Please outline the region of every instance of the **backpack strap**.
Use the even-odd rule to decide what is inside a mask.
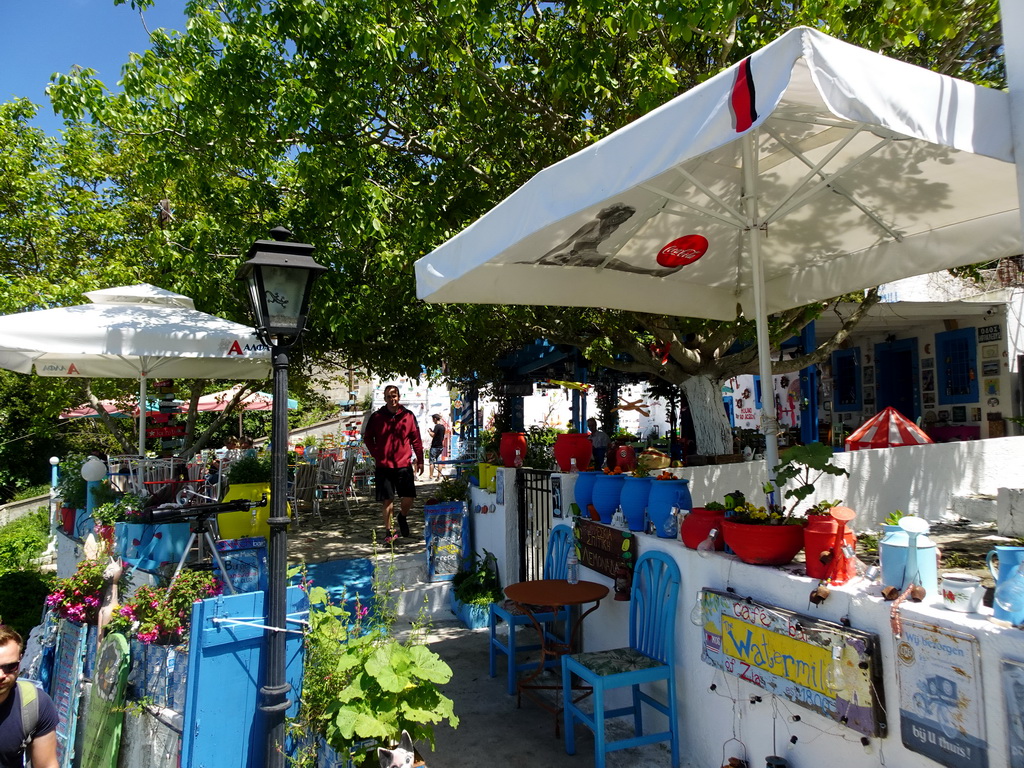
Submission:
[[[22,749],[26,749],[31,742],[39,719],[39,700],[37,690],[34,684],[27,680],[18,680],[17,683],[20,694],[20,703],[22,727]]]

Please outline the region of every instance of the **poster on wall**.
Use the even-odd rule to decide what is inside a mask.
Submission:
[[[878,635],[716,590],[704,589],[698,593],[699,613],[703,628],[702,661],[867,736],[884,736],[886,731]]]
[[[562,496],[561,477],[556,474],[553,474],[550,481],[551,485],[552,499],[552,511],[553,517],[558,518],[563,517],[562,504],[563,506]]]
[[[950,768],[988,768],[988,757],[979,664],[979,645],[976,637],[946,628],[903,619],[901,637],[895,639],[901,732],[904,746]]]
[[[1007,659],[1001,661],[1001,678],[1003,682],[1004,708],[1006,719],[1006,728],[1008,736],[1008,752],[1010,768],[1024,768],[1024,663]]]

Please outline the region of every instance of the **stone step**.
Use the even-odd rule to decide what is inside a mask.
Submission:
[[[449,620],[452,616],[449,600],[451,581],[428,582],[427,578],[426,553],[421,551],[412,553],[384,554],[377,556],[376,569],[379,588],[386,589],[394,598],[396,611],[400,619],[413,620],[421,614],[434,620]]]
[[[972,522],[995,522],[997,518],[997,509],[996,496],[981,494],[972,494],[961,496],[953,496],[950,503],[949,514],[956,519],[965,519]]]

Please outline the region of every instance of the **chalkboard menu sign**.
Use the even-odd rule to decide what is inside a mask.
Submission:
[[[635,539],[631,532],[584,519],[578,518],[576,522],[575,533],[579,564],[611,577],[615,578],[621,565],[625,565],[628,571],[632,571],[634,563],[634,547]]]
[[[58,725],[56,731],[58,761],[62,768],[68,768],[72,762],[81,691],[80,683],[83,673],[83,660],[85,653],[88,626],[62,620],[58,632],[55,665],[51,695],[58,714]]]
[[[463,501],[424,506],[428,580],[433,582],[451,580],[459,570],[463,561],[469,555],[469,529],[467,505]]]

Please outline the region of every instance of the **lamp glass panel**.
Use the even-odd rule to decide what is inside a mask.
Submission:
[[[309,271],[302,269],[275,267],[265,265],[261,268],[263,273],[263,288],[268,315],[267,328],[275,330],[300,330],[299,325]]]

